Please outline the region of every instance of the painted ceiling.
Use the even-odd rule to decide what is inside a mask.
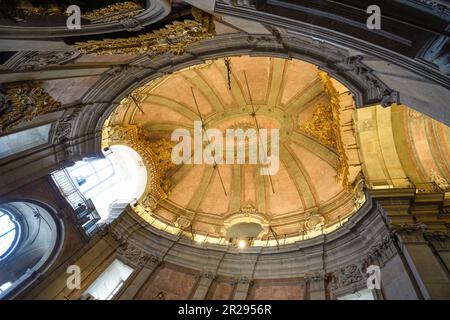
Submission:
[[[142,216],[153,224],[175,234],[181,229],[190,234],[219,239],[223,239],[232,226],[243,222],[260,224],[263,230],[257,238],[261,241],[279,238],[295,241],[315,236],[334,230],[344,223],[365,201],[362,189],[363,184],[370,189],[384,189],[416,187],[421,193],[449,189],[450,173],[450,128],[406,106],[395,105],[389,108],[370,106],[356,110],[352,95],[346,87],[307,62],[277,58],[240,56],[231,58],[229,74],[224,59],[213,60],[154,80],[138,88],[122,102],[105,125],[107,144],[130,144],[147,159],[153,159],[148,166],[149,184],[143,198],[138,200],[144,210]],[[222,130],[255,128],[254,118],[250,115],[255,108],[260,128],[280,128],[280,170],[271,177],[261,175],[257,164],[220,164],[216,167],[205,164],[173,164],[170,159],[171,150],[176,143],[170,141],[173,130],[182,128],[192,132],[194,121],[203,119],[207,128],[216,128]],[[116,133],[120,131],[134,133],[133,138],[126,138]],[[342,182],[343,167],[347,181]]]
[[[252,105],[256,109],[260,128],[280,128],[280,167],[278,173],[270,177],[260,175],[259,165],[249,164],[219,164],[217,168],[207,164],[167,166],[163,177],[167,197],[153,209],[153,216],[170,225],[175,225],[184,217],[191,231],[214,236],[225,235],[227,226],[234,223],[232,219],[245,216],[246,210],[249,223],[254,218],[266,228],[261,235],[262,239],[277,235],[298,235],[322,225],[329,226],[341,223],[355,211],[355,195],[351,186],[361,169],[357,151],[349,148],[345,157],[350,164],[349,173],[350,187],[346,188],[337,182],[337,164],[339,156],[335,146],[305,127],[309,124],[314,129],[314,114],[330,105],[330,97],[326,92],[317,67],[304,61],[265,57],[255,57],[243,56],[230,58],[230,78],[223,59],[214,60],[199,66],[189,68],[153,81],[132,92],[133,98],[127,98],[111,117],[108,126],[137,126],[140,136],[154,145],[161,141],[170,141],[171,134],[175,129],[184,128],[192,131],[194,121],[203,118],[209,128],[225,129],[230,128],[248,128],[256,126],[251,115]],[[332,79],[332,83],[340,96],[342,136],[345,145],[355,145],[356,141],[352,132],[345,124],[351,121],[354,108],[352,97],[343,85]],[[192,91],[198,104],[197,110]]]

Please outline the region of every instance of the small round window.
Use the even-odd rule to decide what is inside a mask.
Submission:
[[[12,216],[6,212],[0,209],[0,260],[5,258],[6,256],[10,254],[12,250],[13,250],[17,240],[19,231],[18,228],[18,224],[14,220]]]

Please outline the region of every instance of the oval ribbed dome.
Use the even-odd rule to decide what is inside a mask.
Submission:
[[[339,153],[338,140],[346,145],[355,144],[354,135],[345,133],[345,122],[351,119],[354,108],[351,96],[343,85],[325,75],[314,65],[298,60],[286,60],[277,58],[241,56],[231,58],[230,90],[228,86],[227,68],[222,58],[157,79],[133,92],[133,97],[124,100],[109,122],[109,126],[136,127],[139,137],[146,140],[150,146],[158,146],[163,141],[170,146],[171,133],[179,127],[193,131],[193,122],[199,118],[191,88],[194,92],[201,115],[208,127],[222,130],[255,128],[255,122],[251,115],[253,102],[260,128],[280,128],[280,162],[279,171],[271,177],[260,175],[259,164],[219,164],[216,170],[212,165],[179,165],[167,164],[161,173],[166,197],[152,208],[153,216],[170,225],[179,225],[181,220],[192,227],[192,232],[224,237],[227,228],[243,217],[259,222],[264,228],[260,239],[275,235],[295,236],[312,230],[323,225],[327,227],[342,221],[355,211],[355,195],[351,186],[360,171],[360,166],[349,167],[348,184],[337,183],[338,165],[341,160],[358,162],[351,153],[345,154]],[[340,118],[334,120],[331,113],[332,95],[326,86],[333,86],[339,100]],[[337,125],[340,137],[335,137],[329,126]],[[246,85],[244,71],[247,77],[250,96]],[[324,118],[318,117],[325,112],[328,116]],[[165,150],[166,157],[170,152]]]

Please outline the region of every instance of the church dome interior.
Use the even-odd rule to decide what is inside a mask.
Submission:
[[[0,300],[242,300],[391,300],[449,300],[450,294],[450,45],[449,37],[450,5],[445,1],[365,1],[173,0],[55,1],[13,0],[0,2]],[[188,303],[177,314],[191,314]]]
[[[336,134],[333,130],[337,124],[347,122],[352,118],[355,108],[351,93],[343,85],[319,70],[316,66],[302,61],[267,57],[238,56],[226,58],[233,67],[228,79],[224,59],[212,60],[157,79],[133,91],[112,114],[104,128],[104,141],[109,146],[128,142],[129,136],[123,136],[124,131],[135,130],[136,140],[142,140],[142,147],[153,153],[154,161],[160,164],[159,178],[164,180],[162,187],[164,195],[153,210],[150,220],[156,218],[161,225],[188,229],[191,237],[217,243],[228,243],[225,235],[228,229],[237,223],[257,223],[263,228],[255,239],[255,245],[276,244],[276,235],[282,235],[286,244],[334,230],[358,209],[355,205],[355,188],[362,175],[357,152],[350,150],[338,150],[338,144],[357,144],[354,136],[341,130]],[[280,165],[277,173],[270,176],[259,175],[259,165],[249,163],[219,164],[215,167],[204,163],[199,165],[187,164],[176,165],[170,162],[171,150],[175,143],[171,138],[172,131],[181,127],[193,132],[195,120],[203,119],[208,128],[217,128],[224,133],[231,128],[256,128],[252,107],[256,110],[259,129],[280,129]],[[326,92],[329,86],[335,94],[348,95],[337,107],[341,111],[338,119],[328,118],[322,124],[318,118],[321,113],[332,112],[331,100],[335,98]],[[152,202],[158,195],[150,193],[140,201],[139,209],[152,210]],[[343,168],[338,169],[341,158],[345,158]],[[349,161],[357,166],[348,166]],[[225,154],[228,146],[224,145]]]

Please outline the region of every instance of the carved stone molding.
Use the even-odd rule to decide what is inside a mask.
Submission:
[[[54,144],[60,143],[65,141],[65,140],[69,138],[72,131],[73,126],[73,122],[78,116],[81,111],[81,108],[76,108],[78,109],[74,109],[69,115],[64,114],[58,121],[55,126],[55,129],[53,134],[53,138],[52,140]]]
[[[363,62],[363,56],[359,55],[349,57],[345,58],[342,62],[343,67],[352,70],[355,74],[357,76],[363,79],[365,85],[369,88],[370,96],[376,97],[380,97],[380,103],[382,106],[387,107],[395,103],[399,103],[399,96],[397,92],[392,90],[386,86],[374,75],[372,70],[366,66]]]
[[[8,60],[2,67],[8,70],[19,71],[36,71],[44,69],[49,66],[56,65],[62,65],[73,61],[82,55],[77,51],[65,51],[43,52],[34,52],[19,52]]]
[[[120,23],[125,27],[127,31],[133,32],[142,30],[144,28],[139,20],[138,20],[134,18],[126,18],[120,21]]]
[[[236,7],[238,7],[256,9],[256,0],[217,0],[217,2],[218,2]]]
[[[134,264],[135,264],[141,267],[147,266],[153,268],[160,263],[160,258],[153,254],[147,252],[127,242],[122,242],[117,249],[117,253],[123,258]]]
[[[129,261],[142,267],[143,266],[145,265],[149,258],[148,254],[146,253],[142,250],[126,242],[122,244],[117,248],[118,255],[119,253],[121,256]]]
[[[450,185],[444,177],[432,169],[430,172],[430,180],[436,184],[441,190],[445,191],[450,190]]]
[[[361,262],[356,262],[342,267],[328,275],[330,289],[334,291],[341,290],[351,285],[358,286],[362,285],[366,280],[368,276],[365,271],[369,265],[376,265],[381,268],[398,253],[395,244],[395,239],[391,233],[386,233],[380,240],[370,247],[364,259],[364,256]]]
[[[339,269],[337,276],[338,280],[338,286],[340,287],[344,287],[348,286],[352,284],[358,283],[365,279],[365,276],[362,270],[360,265],[356,264],[351,264]]]
[[[238,280],[238,283],[241,284],[249,284],[251,285],[253,281],[249,277],[245,276],[241,276]]]
[[[366,267],[370,265],[377,265],[382,268],[390,259],[396,255],[397,251],[395,245],[394,240],[391,234],[387,234],[378,242],[374,245],[370,247],[367,257],[363,264]]]

